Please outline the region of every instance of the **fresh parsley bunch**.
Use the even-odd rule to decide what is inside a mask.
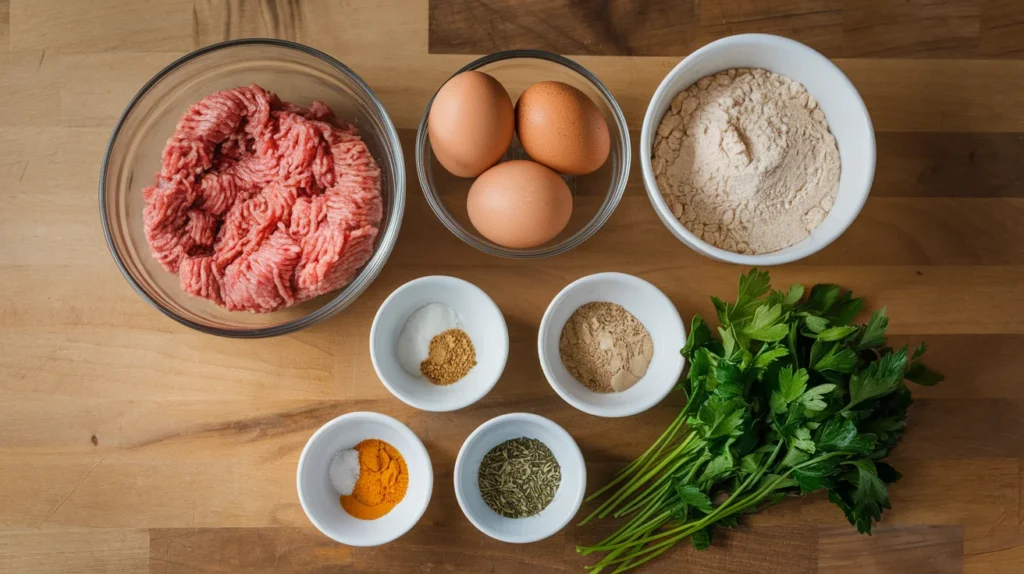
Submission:
[[[682,354],[689,360],[689,373],[676,387],[685,393],[688,401],[677,418],[654,444],[589,499],[607,498],[583,523],[609,516],[630,518],[614,533],[595,546],[576,548],[581,554],[606,553],[588,570],[622,572],[647,562],[688,537],[698,550],[710,546],[715,526],[735,527],[738,517],[776,503],[789,494],[805,494],[823,489],[860,533],[867,533],[890,505],[885,485],[900,479],[900,474],[883,460],[903,435],[911,394],[904,380],[930,386],[942,380],[919,361],[926,349],[923,343],[912,352],[887,346],[885,336],[888,323],[884,307],[862,325],[851,324],[862,308],[862,300],[834,285],[818,284],[807,293],[801,284],[784,291],[771,291],[769,274],[755,269],[740,277],[738,297],[733,304],[712,297],[720,325],[716,335],[700,316],[693,317],[690,335]]]

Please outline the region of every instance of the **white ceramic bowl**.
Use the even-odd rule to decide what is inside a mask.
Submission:
[[[685,362],[680,352],[686,341],[685,325],[671,300],[652,284],[635,276],[619,273],[600,273],[581,278],[567,286],[552,300],[541,321],[538,336],[538,352],[543,371],[552,388],[568,403],[580,410],[593,415],[605,417],[620,417],[633,415],[647,410],[662,400],[678,382]],[[611,302],[622,306],[639,320],[650,333],[654,346],[654,353],[645,376],[633,386],[623,392],[599,393],[592,391],[573,377],[561,361],[559,350],[560,336],[566,322],[579,307],[587,303],[602,301]]]
[[[353,412],[338,417],[328,422],[314,433],[301,453],[297,470],[297,487],[300,503],[307,516],[316,528],[335,541],[352,546],[373,546],[387,543],[401,536],[415,525],[426,509],[432,493],[433,473],[430,458],[422,442],[407,426],[392,417],[372,412]],[[387,514],[375,520],[362,520],[350,516],[340,505],[339,495],[330,482],[329,465],[334,455],[340,450],[352,448],[362,441],[371,438],[382,440],[394,446],[401,454],[406,462],[410,478],[407,492],[402,501]]]
[[[867,109],[853,84],[830,60],[806,45],[783,37],[761,34],[743,34],[717,40],[691,53],[666,76],[654,94],[643,121],[639,151],[644,182],[651,201],[661,220],[678,239],[699,253],[717,260],[746,265],[778,265],[802,259],[821,250],[841,235],[852,223],[860,212],[869,194],[875,169],[876,151],[874,132]],[[658,127],[673,98],[701,78],[731,68],[762,68],[791,78],[801,83],[818,102],[825,115],[839,148],[842,169],[836,201],[828,216],[807,238],[787,248],[769,254],[743,255],[717,248],[701,240],[675,218],[657,187],[651,161],[652,145]]]
[[[485,292],[471,283],[458,278],[443,276],[427,276],[409,282],[395,290],[380,306],[371,326],[370,339],[371,360],[378,377],[394,396],[409,405],[422,410],[439,412],[456,410],[475,403],[492,389],[502,374],[507,360],[509,345],[507,327],[500,309]],[[442,303],[454,309],[460,317],[463,329],[471,339],[475,350],[477,363],[464,378],[448,386],[434,385],[424,378],[411,375],[403,369],[396,355],[397,339],[409,316],[418,309],[432,302]]]
[[[556,533],[568,524],[576,514],[582,502],[586,488],[586,467],[581,451],[572,436],[559,425],[542,416],[526,413],[511,413],[488,420],[471,433],[459,451],[454,472],[454,485],[457,499],[462,510],[471,523],[482,532],[495,539],[513,543],[526,543],[539,541]],[[478,470],[483,457],[493,448],[506,441],[521,437],[534,438],[544,443],[552,452],[560,466],[561,481],[551,504],[535,516],[517,519],[503,517],[491,509],[482,498],[478,485]]]

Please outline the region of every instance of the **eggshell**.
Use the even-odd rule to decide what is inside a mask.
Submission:
[[[467,207],[470,220],[479,233],[496,244],[511,248],[529,248],[541,245],[556,237],[567,226],[572,210],[572,195],[563,178],[553,171],[533,161],[513,160],[498,164],[485,172],[475,180],[468,194]]]
[[[532,159],[562,173],[570,175],[583,175],[597,170],[605,163],[610,150],[610,135],[608,125],[595,103],[585,94],[578,89],[562,82],[546,81],[534,84],[522,93],[517,103],[515,112],[517,133],[524,149]]]
[[[502,85],[490,75],[476,71],[469,71],[456,75],[443,85],[433,100],[428,117],[428,136],[434,155],[445,169],[458,177],[476,177],[499,161],[508,149],[514,135],[514,113],[510,97]]]

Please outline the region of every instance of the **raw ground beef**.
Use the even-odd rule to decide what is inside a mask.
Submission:
[[[170,272],[179,274],[182,289],[191,295],[206,298],[230,310],[268,312],[290,306],[348,285],[371,256],[382,215],[380,170],[353,126],[333,119],[333,111],[323,103],[315,100],[308,110],[280,100],[272,93],[254,85],[214,93],[193,105],[180,120],[163,153],[162,168],[155,185],[144,189],[144,228],[154,257]]]

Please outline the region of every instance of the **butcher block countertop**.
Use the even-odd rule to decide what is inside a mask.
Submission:
[[[459,447],[474,427],[499,414],[526,410],[552,418],[575,436],[588,462],[592,490],[645,448],[679,412],[680,396],[631,419],[602,419],[583,414],[560,400],[544,379],[536,354],[536,330],[549,300],[569,282],[596,271],[623,271],[650,280],[671,298],[687,321],[695,313],[713,315],[709,295],[730,297],[744,268],[712,262],[676,241],[658,220],[645,194],[636,161],[629,188],[613,217],[596,236],[566,255],[534,262],[501,260],[471,249],[442,227],[420,193],[411,159],[414,133],[429,96],[452,72],[478,55],[519,46],[551,50],[573,57],[600,77],[619,100],[636,142],[643,114],[656,85],[680,59],[707,41],[738,32],[770,32],[802,40],[835,60],[864,96],[877,132],[878,165],[872,194],[856,223],[834,244],[807,260],[771,270],[775,284],[831,282],[853,289],[873,309],[887,304],[894,343],[929,341],[929,363],[948,377],[938,387],[915,388],[907,435],[892,459],[905,478],[891,488],[892,508],[872,536],[860,536],[822,495],[790,500],[746,520],[702,554],[681,547],[639,572],[846,573],[1014,573],[1024,571],[1024,167],[1024,4],[1018,0],[673,0],[586,2],[563,0],[458,1],[212,0],[0,0],[0,491],[0,573],[233,573],[584,572],[574,545],[595,542],[601,533],[572,526],[535,545],[510,545],[487,538],[463,517],[453,492],[452,471]],[[228,38],[281,37],[322,49],[356,70],[379,95],[400,131],[407,157],[408,201],[399,241],[384,271],[368,291],[344,313],[297,334],[265,340],[231,340],[200,334],[169,320],[139,297],[120,274],[105,245],[96,199],[102,151],[118,116],[137,89],[162,67],[191,50]],[[415,411],[391,396],[374,374],[366,344],[373,314],[386,296],[404,282],[428,274],[449,274],[476,283],[494,298],[508,321],[511,348],[507,369],[494,390],[476,405],[446,415]],[[313,528],[300,509],[295,487],[296,460],[309,435],[330,418],[361,409],[399,417],[421,437],[434,461],[435,492],[424,517],[409,533],[387,546],[359,550],[334,543]]]

